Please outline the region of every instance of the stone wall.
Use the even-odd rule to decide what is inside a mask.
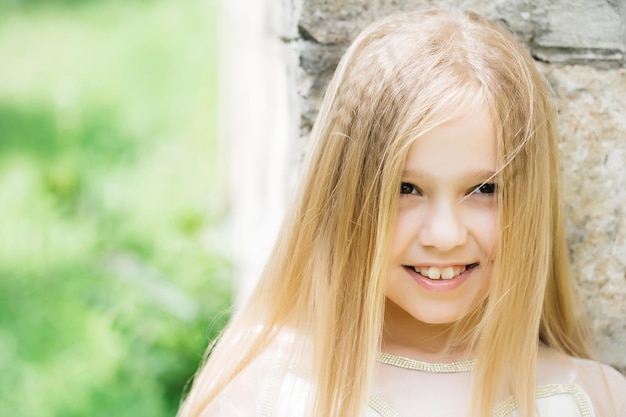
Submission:
[[[559,103],[559,125],[562,136],[562,164],[564,172],[567,230],[573,270],[592,320],[600,356],[605,361],[626,371],[626,6],[625,0],[324,0],[282,1],[282,7],[291,12],[280,35],[292,60],[292,87],[296,94],[295,100],[299,110],[292,115],[292,122],[297,123],[301,136],[306,138],[314,120],[321,96],[342,53],[362,28],[375,19],[394,12],[430,7],[471,9],[503,24],[528,48],[556,92]]]
[[[574,274],[580,285],[582,296],[590,313],[601,359],[626,371],[626,0],[267,0],[272,19],[263,32],[269,42],[276,41],[281,45],[287,88],[273,98],[282,102],[291,137],[283,135],[291,147],[289,157],[274,158],[274,163],[287,165],[285,172],[293,172],[315,117],[321,96],[340,57],[351,41],[364,26],[377,18],[398,11],[432,7],[472,9],[507,27],[530,51],[557,94],[559,105],[559,125],[562,136],[562,164],[564,172],[567,230]],[[291,179],[280,184],[283,190],[289,189]],[[249,141],[268,139],[248,137]],[[275,216],[268,211],[260,216]]]

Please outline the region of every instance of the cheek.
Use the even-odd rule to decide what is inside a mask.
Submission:
[[[478,214],[478,218],[475,223],[474,234],[482,251],[493,256],[497,246],[498,236],[498,221],[497,212],[495,209],[482,212]]]
[[[402,254],[410,244],[410,243],[414,236],[414,229],[416,228],[416,224],[414,216],[411,216],[410,210],[404,210],[400,209],[395,220],[395,224],[393,230],[390,251],[390,257],[396,257]]]
[[[397,257],[402,251],[402,247],[405,245],[402,242],[407,238],[402,234],[403,228],[402,230],[400,219],[397,219],[393,230],[390,248],[389,257],[393,258]]]
[[[498,214],[495,210],[485,215],[485,227],[483,235],[483,244],[486,252],[491,254],[493,256],[495,252],[498,242]]]

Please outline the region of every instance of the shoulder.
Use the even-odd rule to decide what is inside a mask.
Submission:
[[[538,383],[557,384],[572,384],[580,388],[589,398],[598,416],[626,417],[626,377],[612,367],[590,359],[575,358],[545,349],[541,351],[538,363],[537,373]]]
[[[580,381],[579,383],[592,399],[598,411],[598,416],[607,416],[626,417],[626,377],[610,366],[593,361],[587,360],[576,360],[579,367]]]
[[[622,396],[626,396],[626,377],[614,368],[606,364],[604,364],[594,360],[577,358],[570,358],[574,368],[577,372],[580,379],[587,379],[594,383],[607,385],[610,388],[615,388]]]
[[[282,331],[276,334],[269,346],[262,351],[221,390],[202,416],[237,417],[249,417],[266,416],[291,417],[304,415],[304,405],[310,392],[310,385],[306,372],[302,366],[301,350],[297,349],[299,343],[294,334],[287,331]]]

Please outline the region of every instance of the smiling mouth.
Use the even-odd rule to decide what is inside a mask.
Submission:
[[[473,263],[463,266],[451,266],[443,268],[433,267],[435,266],[425,267],[417,267],[405,265],[405,267],[421,275],[426,278],[433,280],[447,280],[452,279],[458,276],[464,272],[473,268],[479,265],[479,263]]]

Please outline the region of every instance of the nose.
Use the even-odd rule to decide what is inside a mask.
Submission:
[[[418,240],[422,246],[435,248],[441,252],[449,251],[459,246],[463,245],[467,242],[468,232],[466,226],[463,221],[458,205],[453,202],[438,202],[431,207],[423,220],[418,236]]]

